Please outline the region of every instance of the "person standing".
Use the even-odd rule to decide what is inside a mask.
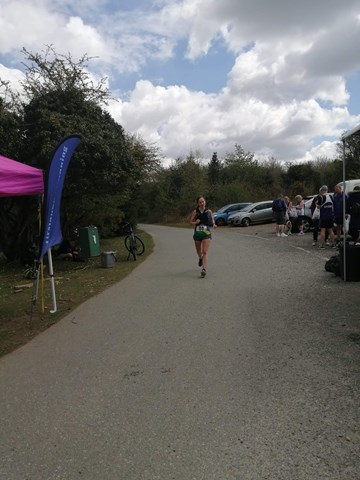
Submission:
[[[291,223],[291,232],[295,232],[298,227],[297,211],[295,207],[295,205],[291,200],[288,207],[289,215],[289,219]]]
[[[286,237],[288,236],[284,233],[285,215],[285,214],[287,210],[287,206],[283,197],[281,193],[279,193],[276,199],[273,201],[272,208],[276,223],[276,235],[279,237]]]
[[[315,246],[317,245],[320,228],[319,226],[320,220],[320,210],[317,206],[318,200],[319,195],[321,195],[321,189],[319,189],[319,194],[314,196],[312,200],[312,202],[310,208],[312,218],[313,232],[313,241],[312,245]],[[324,243],[328,244],[328,233],[326,233],[325,238],[326,242]]]
[[[312,230],[313,236],[313,241],[312,245],[315,246],[317,245],[319,231],[320,211],[317,207],[318,196],[314,196],[310,207],[312,218],[313,232]],[[320,195],[320,190],[319,193]]]
[[[346,202],[346,213],[350,215],[349,234],[352,238],[355,244],[359,244],[360,240],[360,187],[356,186],[352,192],[349,192],[349,196]]]
[[[337,242],[340,242],[341,238],[341,234],[343,227],[343,210],[344,200],[347,201],[348,195],[343,192],[342,186],[337,185],[333,188],[335,192],[333,197],[334,217],[334,223],[336,224],[336,228]]]
[[[333,226],[334,220],[333,199],[331,195],[329,195],[327,186],[323,185],[320,189],[320,193],[317,198],[317,206],[320,210],[320,218],[319,222],[321,243],[320,248],[325,248],[326,233],[328,233],[332,243],[332,247],[335,248]]]
[[[295,199],[296,203],[295,202],[295,207],[297,214],[297,223],[299,231],[298,235],[304,235],[303,228],[304,208],[304,201],[302,196],[300,195],[296,195]]]
[[[194,232],[193,237],[197,254],[199,259],[198,262],[199,267],[202,267],[201,276],[205,277],[208,264],[208,252],[210,245],[212,236],[211,235],[211,227],[216,228],[216,226],[212,211],[206,207],[206,202],[204,196],[200,196],[196,198],[197,205],[196,209],[192,213],[190,219],[190,224],[194,226]]]
[[[289,197],[288,196],[284,196],[284,200],[287,207],[287,209],[285,215],[285,224],[286,232],[284,229],[284,234],[285,232],[288,236],[292,234],[291,230],[292,230],[291,212],[292,210],[292,202],[291,202]]]

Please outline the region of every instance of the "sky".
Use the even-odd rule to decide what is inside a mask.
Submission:
[[[34,53],[44,51],[47,45],[53,45],[58,54],[71,54],[74,60],[86,54],[95,58],[89,64],[89,73],[95,78],[107,77],[113,99],[107,107],[115,120],[130,134],[137,134],[161,150],[165,164],[193,153],[207,161],[215,151],[220,159],[240,145],[260,159],[271,157],[283,162],[303,162],[336,155],[336,145],[342,134],[360,124],[360,0],[296,0],[76,0],[0,0],[0,78],[9,82],[16,91],[24,72],[22,47]]]

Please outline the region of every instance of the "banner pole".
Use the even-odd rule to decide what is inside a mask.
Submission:
[[[49,270],[50,279],[51,283],[51,288],[53,304],[53,310],[50,310],[50,313],[56,313],[57,309],[56,298],[55,286],[54,277],[53,265],[52,260],[51,247],[47,252],[48,256]]]
[[[45,312],[45,308],[44,289],[44,267],[43,260],[42,258],[40,263],[41,275],[41,298],[42,302],[41,305],[42,309],[41,310],[43,314]]]

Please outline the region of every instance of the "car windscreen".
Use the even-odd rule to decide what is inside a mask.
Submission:
[[[254,204],[251,204],[247,206],[242,209],[241,208],[241,212],[249,212],[254,206]]]
[[[231,205],[226,205],[217,210],[217,213],[221,213],[225,212],[225,210]]]

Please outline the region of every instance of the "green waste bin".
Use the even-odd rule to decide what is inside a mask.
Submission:
[[[81,256],[84,258],[95,257],[100,255],[100,244],[98,231],[97,227],[91,226],[87,226],[89,227],[84,227],[79,229],[79,239],[81,251]]]

